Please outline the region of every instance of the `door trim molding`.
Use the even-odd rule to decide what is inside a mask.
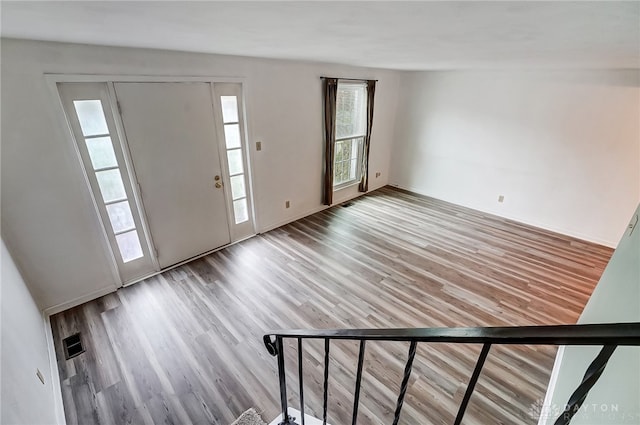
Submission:
[[[224,77],[202,76],[157,75],[132,75],[110,74],[69,74],[45,73],[44,76],[46,81],[50,83],[54,83],[74,82],[78,83],[85,82],[102,82],[106,83],[113,82],[165,82],[169,83],[184,82],[232,83],[239,83],[246,84],[247,77]]]

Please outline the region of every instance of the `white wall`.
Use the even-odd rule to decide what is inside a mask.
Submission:
[[[430,196],[610,246],[615,246],[626,221],[640,199],[640,87],[638,70],[630,71],[567,71],[563,72],[483,71],[416,72],[406,74],[401,86],[396,132],[396,144],[392,161],[390,183]],[[505,196],[504,203],[497,203],[499,194]]]
[[[640,322],[640,222],[632,233],[626,228],[619,244],[578,321],[580,324],[597,323]],[[585,400],[584,409],[579,412],[571,423],[577,425],[635,424],[640,423],[640,347],[618,347],[612,356],[604,372]],[[589,365],[597,355],[599,348],[593,347],[567,347],[559,351],[544,407],[552,413],[564,408],[572,392],[576,389]],[[552,424],[556,415],[540,420],[541,425]],[[640,216],[640,204],[635,212],[634,217]]]
[[[88,46],[3,39],[1,52],[2,104],[2,231],[41,308],[61,307],[70,301],[91,298],[116,288],[102,239],[99,224],[67,133],[55,108],[55,101],[45,82],[44,73],[236,77],[245,77],[248,119],[258,231],[268,229],[322,209],[321,196],[323,142],[321,76],[335,76],[378,79],[375,117],[370,158],[371,191],[387,183],[400,73],[395,72],[335,65],[151,50]],[[335,196],[337,202],[358,194],[354,187]],[[256,140],[262,140],[262,151],[255,151]],[[285,200],[291,200],[291,208],[285,209]],[[379,179],[372,178],[378,170],[382,174]]]
[[[1,381],[0,392],[1,406],[0,423],[7,425],[19,424],[30,425],[56,423],[57,414],[48,348],[43,317],[2,240],[1,255],[1,310],[0,314],[1,330]],[[44,386],[36,375],[38,368],[45,378]]]

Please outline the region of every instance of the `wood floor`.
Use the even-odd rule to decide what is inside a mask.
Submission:
[[[268,423],[279,410],[276,362],[261,344],[262,333],[274,328],[360,328],[523,325],[575,323],[613,250],[434,200],[384,188],[354,201],[350,207],[338,206],[230,247],[150,279],[51,317],[68,424],[229,424],[246,409],[254,406]],[[529,406],[544,396],[556,349],[552,347],[493,347],[465,417],[464,424],[535,424]],[[479,345],[419,344],[400,423],[407,424],[451,424],[480,349]],[[358,424],[390,424],[409,344],[386,342],[367,344]],[[358,346],[356,342],[332,342],[329,387],[329,422],[335,425],[350,424]],[[304,345],[305,395],[307,413],[322,415],[323,342],[314,341]],[[290,404],[298,409],[296,341],[285,342]],[[80,330],[87,352],[66,362],[59,340]]]

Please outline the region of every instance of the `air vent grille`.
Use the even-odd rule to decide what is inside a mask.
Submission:
[[[63,343],[65,354],[66,359],[70,359],[79,355],[83,353],[85,350],[83,346],[81,336],[79,332],[75,334],[63,339]]]

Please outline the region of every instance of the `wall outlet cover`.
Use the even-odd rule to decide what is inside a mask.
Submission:
[[[45,380],[43,375],[39,369],[37,369],[36,374],[36,375],[43,385],[45,384]]]

